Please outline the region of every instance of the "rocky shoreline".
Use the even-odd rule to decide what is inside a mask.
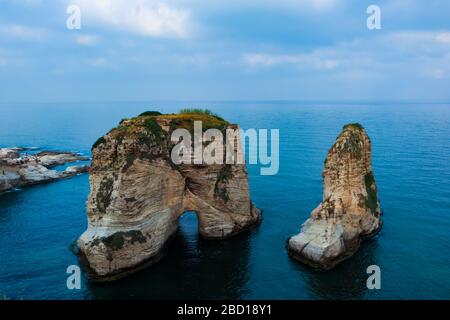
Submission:
[[[0,193],[10,191],[19,188],[27,186],[50,182],[72,177],[78,174],[88,172],[89,165],[75,166],[71,166],[62,171],[50,169],[56,166],[74,162],[91,160],[89,158],[76,153],[60,151],[44,151],[28,155],[28,151],[35,150],[28,148],[16,148],[0,148]]]

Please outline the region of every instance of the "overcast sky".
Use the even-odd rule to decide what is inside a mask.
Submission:
[[[0,0],[0,102],[19,101],[79,101],[170,100],[357,100],[371,101],[408,100],[450,100],[450,0],[415,1],[411,0],[368,1],[320,0],[171,0],[167,1],[147,0]],[[367,8],[371,3],[381,7],[382,30],[368,30],[366,26]],[[77,4],[81,10],[81,30],[66,29],[67,9],[68,4]]]

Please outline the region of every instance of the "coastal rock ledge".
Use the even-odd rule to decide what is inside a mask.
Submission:
[[[77,241],[81,260],[86,264],[91,280],[98,281],[110,281],[115,280],[155,263],[162,258],[170,238],[178,230],[178,218],[185,212],[194,211],[198,216],[200,236],[207,239],[223,239],[234,235],[260,222],[261,218],[260,212],[252,203],[249,194],[248,178],[245,164],[241,165],[216,164],[208,165],[183,164],[175,165],[171,159],[171,151],[175,144],[171,140],[171,134],[175,129],[182,128],[192,132],[195,121],[202,121],[203,129],[215,128],[224,132],[228,128],[238,128],[219,117],[211,114],[177,114],[163,115],[158,112],[148,111],[135,118],[122,120],[119,126],[113,129],[94,144],[92,151],[92,164],[90,170],[90,193],[87,205],[88,219],[88,228]]]
[[[382,224],[380,204],[378,198],[376,185],[371,164],[371,142],[363,127],[359,124],[350,124],[345,127],[328,153],[325,162],[325,167],[323,171],[323,200],[317,208],[312,211],[311,216],[302,226],[300,234],[290,238],[287,243],[287,249],[290,256],[295,259],[312,267],[324,270],[332,269],[340,262],[352,256],[358,249],[362,240],[375,235],[380,229]]]
[[[62,171],[52,169],[53,167],[69,163],[89,160],[90,159],[77,153],[60,151],[44,151],[33,154],[28,154],[29,148],[19,148],[0,148],[0,193],[13,190],[17,188],[50,182],[72,177],[78,174],[84,173],[88,171],[88,165],[71,166]]]

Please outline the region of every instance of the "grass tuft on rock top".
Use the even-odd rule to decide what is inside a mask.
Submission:
[[[122,119],[119,125],[108,132],[109,140],[116,142],[116,147],[122,144],[125,138],[137,139],[141,142],[147,144],[151,144],[155,142],[159,147],[164,147],[168,138],[168,134],[175,129],[182,128],[186,129],[193,134],[195,121],[200,121],[202,124],[202,130],[205,131],[212,128],[221,130],[223,132],[231,124],[209,110],[203,109],[182,109],[179,114],[162,114],[157,111],[145,111],[138,116],[130,119]],[[92,150],[96,149],[99,145],[107,143],[104,136],[98,139],[93,145]],[[165,121],[166,119],[171,125],[168,133],[161,127]]]
[[[208,110],[198,109],[182,109],[179,114],[170,114],[164,115],[157,117],[160,119],[167,119],[172,120],[172,129],[182,128],[186,129],[192,133],[194,129],[194,122],[199,120],[202,124],[202,130],[205,131],[209,129],[218,129],[222,131],[226,129],[230,124],[230,123],[225,120],[217,115]]]
[[[192,108],[182,108],[179,113],[182,114],[196,114],[212,116],[221,121],[225,121],[224,119],[208,109]]]
[[[352,129],[359,129],[364,130],[364,127],[359,123],[352,123],[345,125],[343,128],[343,130],[345,130],[349,128]]]
[[[156,116],[163,115],[158,111],[146,111],[142,113],[138,116],[140,117],[145,116]]]
[[[142,113],[137,117],[130,119],[125,125],[129,126],[142,125],[154,133],[160,133],[160,127],[158,124],[159,119],[163,120],[164,119],[172,121],[171,127],[172,129],[181,128],[187,129],[189,131],[193,132],[194,125],[194,121],[201,121],[203,132],[211,128],[222,130],[229,126],[231,124],[211,111],[206,109],[188,108],[184,108],[177,114],[162,114],[157,111],[147,111]]]

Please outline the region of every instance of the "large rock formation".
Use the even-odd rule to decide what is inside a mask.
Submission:
[[[162,256],[167,243],[178,227],[178,219],[184,212],[194,211],[198,214],[200,235],[208,239],[221,239],[229,237],[259,222],[260,214],[251,201],[249,194],[248,179],[245,165],[213,164],[214,165],[174,164],[171,158],[171,151],[174,146],[170,136],[175,129],[182,128],[192,131],[194,121],[202,121],[203,129],[216,128],[223,132],[228,128],[237,128],[220,118],[213,115],[203,114],[190,114],[162,115],[156,112],[147,112],[138,117],[122,121],[120,125],[98,140],[93,147],[93,158],[90,173],[91,192],[87,203],[88,219],[88,228],[77,241],[81,256],[85,261],[94,280],[101,281],[108,281],[117,279],[158,261]]]
[[[363,127],[358,124],[350,124],[345,127],[328,153],[323,174],[323,202],[311,213],[311,217],[303,224],[300,234],[292,237],[288,240],[287,247],[290,256],[304,263],[317,268],[327,270],[332,268],[338,263],[354,254],[359,247],[362,240],[375,234],[381,227],[381,212],[377,194],[377,189],[371,165],[371,142]]]
[[[72,162],[89,160],[89,158],[75,153],[67,152],[45,151],[35,154],[21,154],[21,152],[27,151],[26,148],[0,148],[0,193],[16,188],[37,184],[53,181],[74,176],[79,173],[87,172],[89,166],[72,166],[63,171],[51,170],[50,168],[54,166]]]

